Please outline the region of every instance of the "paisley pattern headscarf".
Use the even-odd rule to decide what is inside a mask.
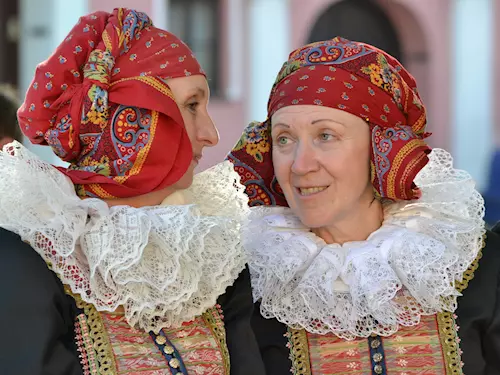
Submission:
[[[27,92],[25,100],[18,113],[21,130],[33,143],[51,146],[57,156],[71,165],[62,171],[75,183],[79,196],[107,198],[135,196],[164,188],[179,180],[188,168],[192,159],[192,148],[179,109],[167,84],[167,79],[204,73],[189,48],[173,34],[155,28],[147,14],[119,7],[111,13],[98,12],[82,17],[49,59],[38,66],[32,83]]]
[[[413,182],[417,174],[428,162],[428,155],[431,150],[424,140],[429,134],[425,132],[426,112],[418,93],[415,80],[403,66],[394,58],[373,46],[337,37],[331,40],[309,44],[292,52],[279,73],[271,92],[268,104],[268,118],[264,123],[254,122],[247,127],[242,137],[228,157],[233,162],[247,189],[251,205],[275,205],[288,206],[274,175],[270,135],[272,115],[282,107],[297,105],[317,105],[343,110],[364,119],[371,130],[371,179],[376,197],[394,200],[410,200],[419,198],[420,191]]]

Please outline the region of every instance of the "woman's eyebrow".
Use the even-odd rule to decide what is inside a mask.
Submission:
[[[325,121],[330,122],[344,126],[347,126],[344,123],[330,119],[326,119],[327,118],[323,119],[318,119],[311,122],[312,125],[314,125],[318,123],[323,122]]]

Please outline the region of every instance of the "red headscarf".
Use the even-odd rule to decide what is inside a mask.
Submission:
[[[397,60],[373,46],[337,37],[331,40],[309,44],[291,53],[288,61],[284,64],[272,89],[268,105],[268,120],[263,123],[253,123],[248,126],[242,137],[229,156],[247,188],[251,205],[288,205],[274,175],[271,155],[270,128],[270,118],[280,108],[293,105],[319,105],[343,110],[362,118],[369,124],[372,136],[371,164],[373,188],[379,197],[395,200],[409,200],[418,198],[420,192],[413,182],[417,174],[427,163],[430,149],[423,139],[429,135],[425,132],[426,112],[417,91],[415,80]]]
[[[48,60],[39,65],[24,102],[18,112],[19,123],[23,132],[33,143],[48,144],[61,159],[70,163],[70,168],[63,170],[77,186],[79,195],[106,198],[134,196],[161,189],[172,184],[181,178],[192,161],[192,148],[179,109],[167,84],[166,79],[204,73],[188,47],[174,35],[154,27],[147,14],[120,8],[111,13],[97,12],[81,18],[65,40]]]

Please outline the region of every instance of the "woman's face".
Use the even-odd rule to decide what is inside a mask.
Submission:
[[[171,79],[167,82],[173,94],[182,116],[193,150],[193,159],[189,168],[181,179],[171,186],[176,190],[185,189],[191,185],[194,174],[194,170],[202,156],[204,148],[215,146],[219,140],[219,134],[213,122],[208,113],[208,105],[210,93],[206,78],[201,75],[192,75],[192,76],[176,78]]]
[[[290,207],[308,228],[318,228],[334,226],[347,218],[362,207],[366,207],[373,199],[373,191],[370,181],[370,132],[368,124],[360,118],[344,111],[321,106],[305,105],[283,107],[272,116],[273,162],[276,176]]]

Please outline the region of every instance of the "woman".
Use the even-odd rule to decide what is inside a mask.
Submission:
[[[218,134],[207,112],[209,93],[206,77],[188,47],[172,34],[154,27],[146,14],[126,9],[117,9],[110,13],[98,12],[82,18],[52,56],[39,66],[18,115],[22,131],[34,143],[47,144],[70,166],[58,170],[39,159],[18,143],[7,144],[0,154],[1,192],[0,216],[2,261],[0,268],[2,302],[0,372],[4,374],[230,374],[252,374],[264,372],[257,345],[250,327],[252,308],[250,280],[239,238],[239,221],[244,217],[247,199],[230,162],[221,164],[193,178],[193,172],[205,148],[218,143]]]
[[[280,72],[270,95],[267,122],[250,124],[230,156],[242,178],[253,207],[251,217],[243,242],[251,257],[250,266],[255,299],[259,301],[253,324],[268,374],[342,374],[500,374],[500,315],[499,304],[500,236],[483,228],[484,203],[467,172],[453,169],[451,156],[444,150],[430,148],[425,142],[426,113],[411,75],[391,56],[369,45],[336,38],[304,46],[292,53]]]

